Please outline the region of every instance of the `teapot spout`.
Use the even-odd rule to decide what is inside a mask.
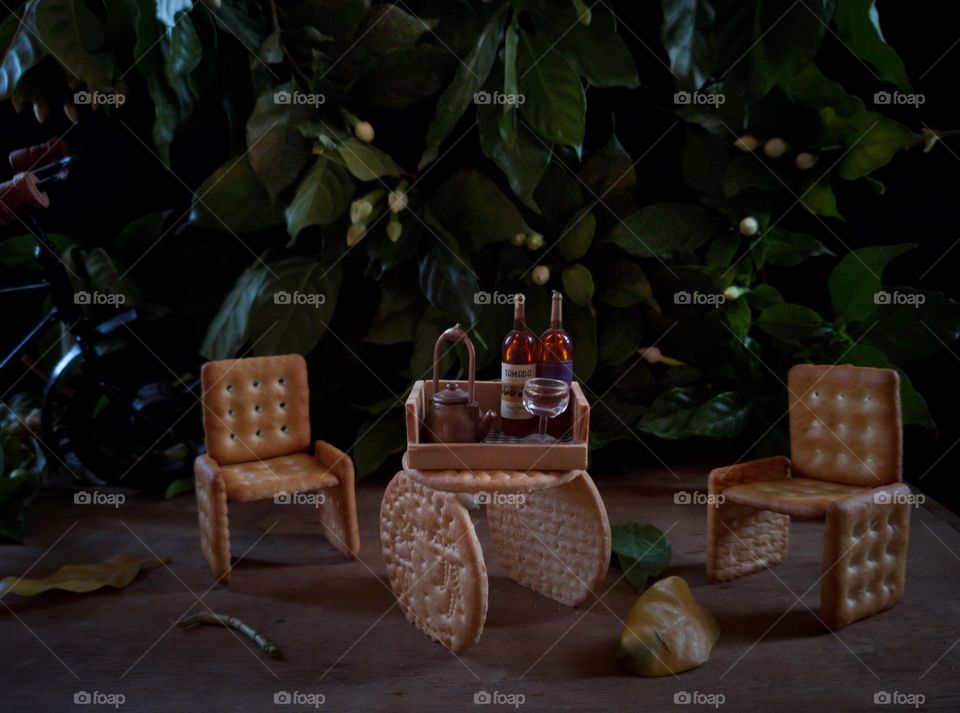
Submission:
[[[489,433],[492,427],[499,417],[498,413],[491,409],[489,409],[481,415],[477,425],[477,441],[482,441]]]

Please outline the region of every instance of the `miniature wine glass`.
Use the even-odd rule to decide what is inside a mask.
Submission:
[[[548,378],[532,378],[525,382],[522,399],[525,409],[535,416],[539,416],[539,428],[538,433],[528,436],[525,440],[542,443],[556,442],[555,438],[546,433],[547,423],[548,418],[556,417],[564,411],[568,405],[570,396],[570,386],[565,382],[560,380]]]

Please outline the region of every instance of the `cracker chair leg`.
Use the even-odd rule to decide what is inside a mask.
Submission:
[[[339,483],[336,487],[325,489],[323,493],[325,497],[319,508],[322,531],[326,538],[345,556],[352,559],[359,557],[361,547],[357,517],[355,489],[355,478],[353,462],[345,453],[323,441],[316,442],[315,455],[318,461],[327,465],[338,478]]]
[[[226,489],[215,461],[207,455],[201,455],[195,461],[195,487],[201,544],[201,548],[215,578],[229,584],[231,573],[228,510]]]
[[[584,470],[581,475],[562,485],[552,488],[517,494],[495,493],[487,494],[487,518],[499,560],[511,578],[522,585],[569,606],[577,606],[585,602],[601,585],[608,569],[611,553],[611,535],[607,514],[601,498],[590,476]]]
[[[736,466],[715,469],[709,474],[708,485],[709,502],[707,506],[707,547],[706,568],[709,579],[714,582],[728,581],[779,564],[787,554],[789,539],[789,516],[733,503],[724,503],[721,496],[725,488],[751,481],[785,478],[789,471],[789,461],[779,458],[746,463]]]
[[[896,605],[904,596],[910,513],[910,488],[902,483],[866,491],[833,503],[827,511],[821,586],[821,618],[828,627],[835,630]]]
[[[425,633],[455,652],[463,652],[479,640],[486,618],[488,599],[488,577],[480,545],[469,513],[454,493],[438,491],[421,484],[400,470],[386,487],[381,507],[380,533],[384,560],[391,587],[406,618]]]

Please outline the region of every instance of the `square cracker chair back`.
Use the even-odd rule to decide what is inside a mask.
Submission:
[[[792,469],[795,476],[871,488],[900,482],[902,478],[902,437],[899,374],[894,370],[850,366],[800,364],[792,367],[788,375],[788,395]]]
[[[215,361],[204,364],[201,375],[204,431],[207,450],[213,460],[222,465],[261,460],[309,450],[310,444],[309,397],[306,362],[300,354]]]

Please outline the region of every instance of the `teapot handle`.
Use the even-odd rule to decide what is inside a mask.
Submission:
[[[468,372],[469,376],[468,391],[470,403],[475,401],[475,348],[466,332],[458,324],[448,329],[441,334],[435,345],[433,357],[433,394],[439,393],[440,348],[442,343],[449,340],[465,342],[468,353]]]

